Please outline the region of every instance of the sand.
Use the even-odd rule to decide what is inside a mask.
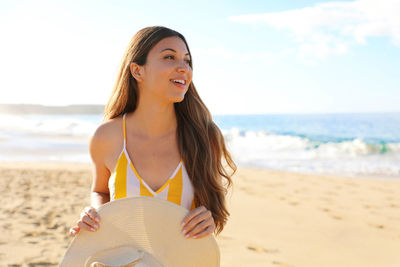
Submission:
[[[226,198],[231,215],[223,232],[216,238],[221,250],[221,267],[243,266],[325,266],[349,266],[353,267],[364,266],[400,267],[400,180],[366,179],[303,174],[264,170],[240,168],[233,178],[234,187]],[[0,209],[0,226],[2,230],[0,237],[0,266],[57,266],[72,238],[69,234],[69,228],[76,222],[83,207],[90,204],[91,164],[53,163],[28,164],[20,163],[0,163],[0,186],[2,195]]]

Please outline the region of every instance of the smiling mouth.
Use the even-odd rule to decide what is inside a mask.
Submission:
[[[170,80],[173,84],[180,88],[185,88],[186,81],[183,80],[185,84],[180,83],[182,82],[178,82],[175,80]]]
[[[169,81],[173,81],[171,82],[184,85],[186,85],[186,80],[180,79],[172,79]]]

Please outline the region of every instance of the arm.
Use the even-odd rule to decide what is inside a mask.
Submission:
[[[103,125],[101,125],[90,139],[89,146],[89,150],[93,163],[93,177],[91,189],[91,206],[85,207],[80,217],[75,226],[70,229],[71,235],[76,235],[82,228],[91,231],[95,231],[99,228],[99,223],[101,219],[96,210],[100,206],[110,201],[108,185],[108,180],[110,176],[110,172],[105,163],[106,156],[110,154],[110,144],[106,141],[110,139],[106,136],[106,132]]]
[[[110,198],[108,186],[108,181],[111,173],[105,164],[105,159],[110,150],[108,148],[108,144],[104,129],[102,124],[96,131],[93,136],[90,140],[89,145],[89,150],[93,163],[93,177],[91,189],[91,206],[97,209],[97,208],[106,203],[110,201]]]

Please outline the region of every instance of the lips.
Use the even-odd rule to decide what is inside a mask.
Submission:
[[[185,88],[185,84],[184,84],[177,82],[176,83],[173,79],[169,80],[176,86],[180,88],[184,88],[183,89]],[[185,82],[186,84],[186,81]]]
[[[187,80],[178,78],[176,79],[171,79],[170,81],[181,84],[186,85],[186,81]]]

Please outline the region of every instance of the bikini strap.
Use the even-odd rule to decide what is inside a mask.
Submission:
[[[123,118],[123,133],[124,147],[125,149],[126,143],[126,134],[125,119],[126,113],[124,113]]]

